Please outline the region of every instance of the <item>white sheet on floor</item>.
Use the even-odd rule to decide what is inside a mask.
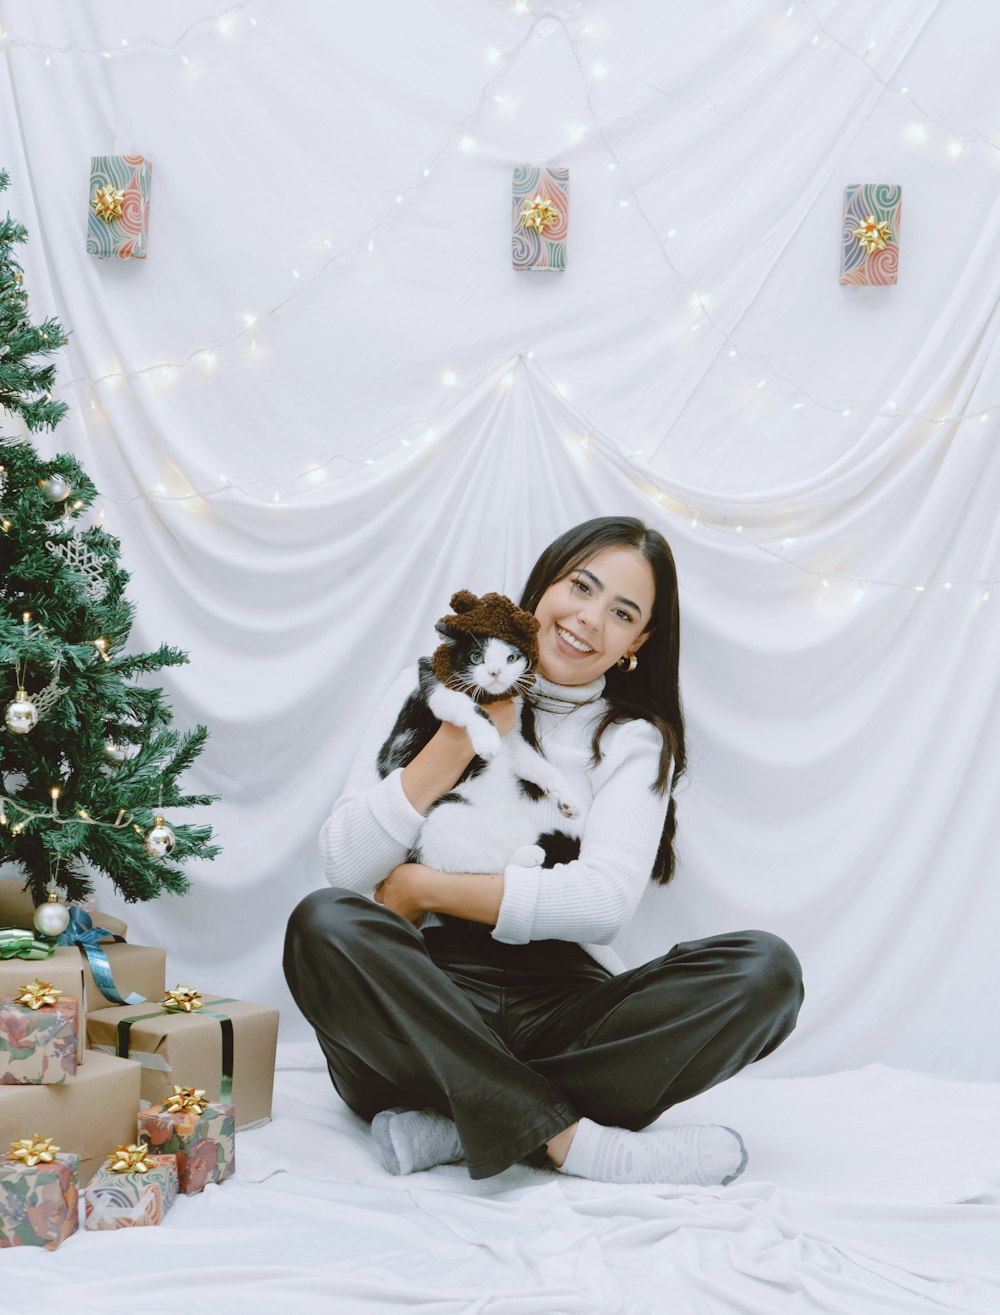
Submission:
[[[273,1123],[239,1136],[237,1178],[177,1203],[163,1228],[76,1235],[54,1254],[26,1249],[2,1253],[3,1311],[61,1315],[66,1311],[154,1315],[258,1315],[318,1312],[418,1312],[423,1315],[600,1315],[670,1311],[672,1315],[797,1315],[821,1311],[847,1315],[994,1315],[1000,1307],[1000,1094],[996,1085],[948,1082],[879,1065],[823,1077],[788,1079],[739,1077],[669,1112],[663,1121],[718,1120],[738,1126],[752,1155],[745,1177],[725,1190],[595,1184],[520,1165],[491,1180],[471,1182],[461,1166],[445,1166],[403,1179],[384,1174],[364,1124],[339,1102],[311,1046],[282,1047]]]

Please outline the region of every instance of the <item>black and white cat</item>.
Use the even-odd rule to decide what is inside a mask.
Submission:
[[[436,628],[444,636],[451,682],[446,686],[434,672],[443,670],[438,654],[418,662],[418,685],[409,696],[376,760],[380,777],[410,762],[429,741],[442,721],[466,729],[476,754],[456,786],[431,805],[409,858],[446,872],[498,872],[511,862],[521,866],[548,866],[578,856],[580,839],[560,830],[539,834],[534,804],[544,793],[552,797],[565,819],[581,813],[560,772],[533,747],[534,721],[531,706],[522,696],[531,683],[530,659],[519,646],[499,637],[461,633],[440,622]],[[493,701],[511,696],[518,700],[518,720],[512,730],[502,737],[477,700]]]

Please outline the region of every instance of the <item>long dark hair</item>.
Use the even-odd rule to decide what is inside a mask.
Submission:
[[[606,548],[624,546],[635,548],[650,563],[655,579],[655,599],[647,630],[652,632],[637,654],[639,667],[630,674],[614,666],[607,671],[604,695],[609,705],[596,728],[592,743],[593,765],[601,763],[600,740],[609,725],[634,719],[645,719],[659,729],[663,742],[657,778],[652,788],[663,794],[669,790],[670,798],[665,825],[650,879],[665,885],[675,873],[674,841],[676,822],[673,789],[686,767],[685,735],[679,685],[679,609],[676,568],[669,545],[660,533],[633,517],[596,517],[567,530],[544,550],[528,576],[518,605],[532,613],[547,589]]]

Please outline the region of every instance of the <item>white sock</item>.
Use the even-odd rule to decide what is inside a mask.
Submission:
[[[386,1170],[392,1175],[403,1175],[464,1159],[464,1153],[455,1125],[451,1120],[428,1109],[417,1110],[397,1108],[377,1113],[370,1126]]]
[[[720,1125],[675,1125],[636,1132],[597,1124],[581,1117],[560,1172],[598,1181],[625,1183],[667,1183],[681,1185],[726,1185],[743,1172],[748,1159],[742,1138],[733,1130]]]

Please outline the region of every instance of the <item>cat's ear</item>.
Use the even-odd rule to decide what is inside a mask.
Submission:
[[[450,605],[453,611],[457,613],[465,613],[471,611],[479,604],[480,600],[476,595],[469,590],[464,589],[453,594],[450,600]]]
[[[459,632],[449,625],[446,621],[442,619],[435,623],[435,628],[436,632],[449,641],[455,642],[459,637]]]

